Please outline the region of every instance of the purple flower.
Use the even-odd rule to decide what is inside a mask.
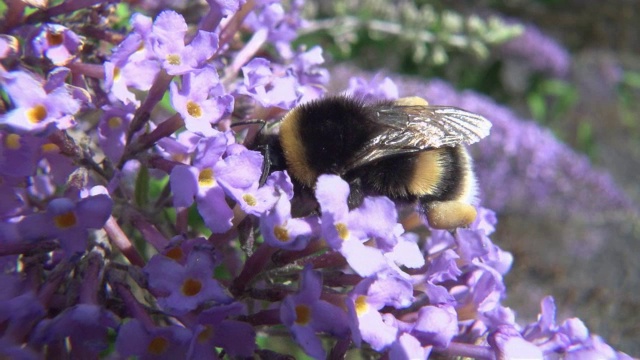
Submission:
[[[519,36],[508,41],[500,46],[503,56],[525,64],[533,70],[549,74],[555,77],[562,77],[566,75],[570,68],[571,59],[569,52],[556,41],[550,37],[544,34],[536,27],[530,24],[525,26],[524,32]]]
[[[7,337],[3,337],[0,341],[0,355],[9,359],[37,360],[42,358],[41,354],[40,354],[35,350]]]
[[[274,172],[268,178],[264,186],[256,191],[256,195],[251,197],[256,198],[256,205],[260,204],[259,209],[267,208],[265,213],[260,219],[260,227],[266,243],[274,247],[292,250],[301,250],[305,248],[314,237],[319,237],[319,220],[317,216],[311,216],[304,218],[293,218],[291,214],[291,200],[293,197],[293,186],[287,172]],[[255,213],[250,209],[246,209],[246,213]]]
[[[25,189],[21,186],[17,186],[21,181],[21,179],[11,179],[3,175],[0,185],[0,218],[4,219],[28,212],[27,207],[27,195]],[[13,227],[13,223],[0,223],[0,231],[11,231],[7,229]],[[3,225],[5,225],[5,230],[3,230]],[[0,236],[0,241],[4,237]]]
[[[454,337],[458,332],[458,323],[457,314],[454,308],[450,305],[441,305],[437,306],[423,306],[418,312],[418,316],[410,333],[419,340],[422,345],[431,345],[437,348],[446,348]]]
[[[301,250],[305,248],[313,238],[318,237],[319,223],[317,216],[310,216],[306,218],[292,218],[290,196],[278,189],[279,196],[273,208],[265,213],[265,215],[261,217],[260,226],[262,234],[266,243],[274,247],[290,250]]]
[[[14,37],[9,35],[4,34],[0,34],[0,59],[7,58],[14,55],[18,52],[19,48],[19,44],[18,40]],[[1,76],[5,69],[0,68],[0,74]]]
[[[209,65],[199,70],[192,71],[182,76],[182,81],[180,89],[176,82],[172,82],[170,87],[171,101],[172,105],[184,119],[187,130],[205,137],[215,136],[218,132],[211,126],[219,121],[222,117],[230,115],[233,109],[234,99],[231,95],[225,94],[215,69]]]
[[[105,154],[112,162],[117,163],[123,154],[124,150],[127,130],[133,118],[135,109],[131,103],[125,105],[121,103],[117,105],[107,105],[103,108],[103,112],[98,125],[98,141]]]
[[[392,345],[389,350],[389,359],[428,359],[432,348],[431,346],[424,346],[413,336],[407,333],[402,333]]]
[[[352,331],[357,334],[353,338],[361,339],[368,343],[375,351],[381,351],[389,346],[395,341],[398,335],[398,330],[395,326],[388,324],[384,321],[381,313],[375,307],[368,303],[368,297],[364,295],[358,295],[354,293],[352,301],[348,301],[347,305],[350,315],[358,325],[357,329]]]
[[[187,163],[197,148],[197,146],[202,137],[191,132],[186,131],[171,137],[165,137],[157,142],[157,147],[164,157],[171,160],[183,163]]]
[[[90,356],[95,357],[109,346],[108,330],[117,328],[118,321],[114,314],[99,306],[86,304],[79,304],[67,309],[53,319],[40,322],[35,330],[34,336],[39,344],[45,344],[60,341],[68,338],[71,344],[73,355],[82,357]]]
[[[39,57],[46,56],[55,66],[64,66],[74,59],[83,45],[81,39],[71,30],[61,25],[55,24],[45,24],[41,26],[39,34],[33,39],[32,44],[35,55]]]
[[[183,357],[187,352],[192,336],[191,330],[175,325],[149,328],[137,319],[131,319],[122,325],[119,330],[115,345],[118,355],[123,358],[135,356],[141,359],[173,359]]]
[[[206,224],[214,233],[226,232],[231,226],[232,212],[226,202],[224,188],[245,189],[251,188],[260,179],[262,168],[262,155],[253,151],[242,151],[230,154],[226,158],[222,157],[227,149],[227,137],[223,132],[214,137],[202,140],[198,147],[197,155],[193,162],[193,166],[179,165],[174,168],[170,175],[170,182],[174,197],[174,206],[187,207],[191,205],[195,199],[198,209]]]
[[[134,14],[131,20],[131,24],[134,30],[115,48],[111,57],[108,61],[104,63],[105,73],[105,88],[109,91],[109,95],[126,104],[131,103],[137,104],[135,94],[130,91],[129,87],[140,90],[149,90],[153,82],[161,67],[157,60],[153,58],[149,37],[152,25],[151,18],[138,14]]]
[[[187,30],[187,25],[182,15],[170,10],[166,10],[158,15],[153,24],[152,32],[150,41],[152,46],[153,53],[162,63],[163,68],[171,75],[179,75],[184,74],[204,66],[206,61],[214,54],[218,46],[218,36],[214,33],[203,31],[199,31],[193,40],[189,45],[185,45],[185,37]]]
[[[409,306],[413,301],[413,288],[407,276],[394,271],[382,271],[363,280],[354,288],[349,297],[351,301],[347,302],[351,317],[357,319],[359,337],[370,345],[375,350],[380,351],[386,348],[395,341],[398,335],[398,328],[385,322],[380,311],[384,306],[390,306],[399,309]]]
[[[264,107],[279,107],[285,109],[291,109],[298,100],[298,95],[296,91],[297,85],[297,79],[291,74],[278,74],[271,69],[271,65],[269,61],[263,58],[255,58],[241,69],[244,75],[244,82],[238,89],[238,93],[250,96]]]
[[[287,13],[282,4],[275,2],[267,1],[255,12],[250,13],[245,21],[256,33],[260,29],[267,29],[268,33],[268,40],[273,43],[282,57],[288,59],[292,57],[291,46],[291,42],[298,37],[297,30],[304,25],[301,15],[303,5],[303,1],[299,0],[295,0],[290,3],[289,11]]]
[[[18,177],[25,177],[35,174],[39,151],[39,147],[42,142],[40,138],[28,134],[22,135],[10,132],[0,131],[0,172],[3,176]]]
[[[158,304],[168,313],[180,315],[195,309],[199,306],[209,302],[222,303],[228,303],[231,299],[218,282],[212,278],[215,264],[212,254],[205,248],[198,248],[192,250],[188,255],[185,263],[181,264],[170,258],[159,254],[150,259],[144,270],[148,277],[150,289],[158,293]]]
[[[272,209],[280,197],[282,197],[283,188],[291,188],[291,195],[293,186],[286,172],[277,171],[269,175],[264,185],[260,187],[257,181],[253,183],[247,188],[238,188],[228,187],[227,189],[229,194],[240,206],[245,213],[253,215],[259,216]],[[239,148],[245,148],[241,146]]]
[[[45,129],[48,125],[53,125],[59,129],[66,129],[76,124],[73,116],[80,108],[78,101],[74,99],[65,87],[61,86],[46,92],[42,84],[43,83],[24,71],[15,71],[2,75],[0,81],[15,106],[13,110],[0,117],[0,122],[20,130],[36,132]]]
[[[78,252],[84,252],[88,244],[88,230],[101,228],[111,214],[113,203],[108,195],[94,195],[75,202],[66,198],[58,198],[51,201],[48,205],[45,212],[30,215],[17,222],[17,237],[8,241],[18,241],[33,242],[48,239],[53,239],[57,238],[66,254],[70,256]]]
[[[252,357],[256,347],[255,341],[256,337],[256,333],[253,327],[247,323],[231,319],[229,317],[240,315],[245,315],[247,312],[246,306],[236,302],[231,304],[212,307],[200,313],[198,317],[198,326],[191,344],[189,352],[189,358],[211,358],[216,347],[221,348],[228,354],[233,357]]]
[[[223,16],[226,17],[233,14],[240,8],[240,6],[244,4],[246,0],[206,0],[211,9],[217,9],[217,11],[220,11]]]
[[[322,233],[328,245],[342,254],[353,270],[361,276],[368,276],[388,267],[389,262],[381,250],[364,244],[374,235],[379,243],[393,246],[397,243],[398,229],[395,222],[395,206],[389,199],[380,197],[376,198],[366,198],[361,208],[350,212],[347,205],[347,198],[349,194],[349,185],[337,175],[321,175],[318,179],[316,186],[316,196],[322,211]]]
[[[398,238],[398,242],[393,249],[385,254],[388,258],[392,260],[399,266],[405,266],[414,269],[424,266],[425,262],[425,258],[417,244],[418,240],[418,235],[413,233],[405,233]]]
[[[345,92],[350,95],[362,99],[367,102],[376,101],[376,100],[397,99],[399,96],[399,92],[395,83],[388,77],[381,78],[378,76],[368,81],[359,77],[351,77],[349,81],[348,88]]]
[[[15,294],[15,296],[8,296],[0,301],[0,323],[4,329],[4,337],[20,339],[24,336],[28,335],[32,325],[37,321],[44,317],[46,313],[46,309],[42,303],[33,292],[29,291],[20,294]]]
[[[493,332],[487,340],[496,353],[497,358],[510,359],[543,359],[544,357],[542,352],[538,347],[522,338],[519,332],[514,327],[503,325],[498,327],[497,331]]]
[[[45,141],[40,145],[39,152],[40,159],[39,166],[40,170],[46,175],[46,178],[56,185],[62,186],[67,182],[70,174],[77,169],[76,165],[72,159],[63,153],[57,145],[49,141]]]
[[[448,249],[432,259],[426,274],[429,281],[436,283],[440,283],[449,280],[456,280],[462,273],[457,264],[457,260],[461,258],[457,253],[450,249]]]
[[[325,332],[338,337],[345,337],[349,332],[347,314],[337,306],[320,299],[322,288],[322,279],[320,273],[312,270],[311,267],[306,267],[301,274],[300,287],[299,291],[293,295],[289,295],[284,299],[280,308],[280,317],[283,324],[289,328],[294,338],[307,354],[312,357],[318,359],[326,359],[326,353],[319,338],[317,337],[316,332]]]

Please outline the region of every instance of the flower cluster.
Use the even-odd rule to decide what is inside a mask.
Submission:
[[[423,359],[432,355],[480,358],[628,358],[607,345],[575,318],[556,325],[553,299],[544,298],[539,321],[522,327],[515,321],[515,313],[501,304],[507,293],[503,280],[514,258],[489,239],[497,222],[493,211],[479,207],[477,220],[468,228],[453,231],[433,230],[426,236],[427,223],[412,231],[394,203],[385,197],[368,197],[355,209],[348,208],[349,185],[336,175],[320,175],[314,193],[321,210],[300,218],[293,184],[285,170],[264,174],[264,154],[245,146],[256,134],[255,119],[270,121],[297,105],[322,96],[328,80],[320,47],[294,48],[291,44],[301,26],[301,2],[211,0],[197,25],[189,24],[182,15],[170,10],[160,11],[155,18],[133,13],[126,34],[114,32],[111,2],[71,0],[26,15],[24,3],[12,0],[0,36],[0,81],[3,96],[0,111],[0,256],[4,290],[0,299],[0,355],[9,358],[73,357],[156,358],[275,358],[277,345],[295,343],[312,358],[341,358],[354,346],[366,354],[384,354],[393,359]],[[398,97],[392,81],[369,82],[353,78],[348,91],[372,99]]]
[[[518,36],[508,41],[500,46],[500,52],[505,58],[524,63],[526,67],[534,71],[544,73],[554,77],[563,77],[567,75],[570,69],[570,54],[555,40],[533,25],[529,24],[524,27],[524,31]]]

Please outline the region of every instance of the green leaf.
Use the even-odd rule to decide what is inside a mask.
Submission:
[[[144,166],[141,166],[137,176],[135,185],[134,198],[135,202],[138,207],[144,207],[148,204],[149,200],[149,186],[150,178],[148,168]]]
[[[543,96],[539,93],[531,93],[527,98],[527,102],[531,113],[534,118],[539,121],[543,121],[546,117],[547,113],[547,108],[545,100]]]

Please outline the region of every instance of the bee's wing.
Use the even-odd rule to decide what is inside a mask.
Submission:
[[[375,116],[370,120],[387,129],[366,143],[364,147],[353,156],[345,168],[345,172],[381,159],[400,154],[420,151],[431,148],[475,143],[488,135],[492,124],[482,116],[455,107],[437,106],[410,106],[388,105],[374,105]]]

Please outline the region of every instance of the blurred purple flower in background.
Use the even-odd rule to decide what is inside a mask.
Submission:
[[[546,73],[556,77],[563,77],[567,75],[570,69],[571,61],[570,53],[551,37],[542,33],[540,29],[532,25],[526,25],[522,34],[508,41],[500,46],[500,51],[505,58],[524,64],[534,71]]]

